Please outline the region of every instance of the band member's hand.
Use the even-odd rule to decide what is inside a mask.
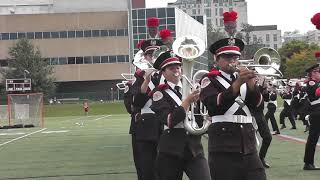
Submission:
[[[244,67],[240,67],[239,70],[239,74],[238,78],[241,84],[248,82],[250,80],[254,82],[252,83],[255,83],[253,78],[255,78],[256,77],[255,72],[255,71],[247,69],[249,68]]]
[[[152,74],[157,70],[155,69],[147,69],[145,70],[144,79],[150,81],[151,79]]]
[[[186,111],[190,110],[189,109],[189,106],[194,102],[198,101],[199,100],[200,92],[201,91],[197,90],[194,91],[190,94],[189,94],[185,100],[184,99],[181,105],[185,110]]]

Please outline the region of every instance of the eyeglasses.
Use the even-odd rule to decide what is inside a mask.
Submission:
[[[240,56],[236,54],[222,54],[220,57],[223,59],[230,61],[231,60],[239,60],[240,58]]]

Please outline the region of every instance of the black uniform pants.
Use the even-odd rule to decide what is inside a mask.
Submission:
[[[157,175],[158,179],[156,180],[182,180],[183,174],[184,171],[188,177],[191,180],[211,180],[210,176],[209,171],[208,163],[204,156],[204,154],[199,154],[198,156],[194,157],[193,157],[191,152],[190,152],[189,148],[185,147],[184,157],[182,158],[171,154],[163,153],[159,152],[157,159]]]
[[[259,155],[260,159],[264,159],[265,157],[272,140],[272,136],[269,129],[267,122],[264,117],[263,112],[256,112],[258,113],[254,113],[254,116],[258,127],[258,131],[262,139],[262,142],[261,147],[259,153]]]
[[[265,119],[268,126],[268,122],[269,118],[272,126],[273,131],[279,132],[279,128],[278,127],[277,122],[274,115],[276,110],[276,107],[271,107],[273,108],[268,108],[267,113],[265,115]]]
[[[231,152],[209,152],[209,164],[211,176],[211,180],[266,180],[265,170],[257,154],[258,153],[254,153],[245,155],[241,153]]]
[[[292,127],[296,127],[295,123],[294,118],[293,112],[291,108],[285,108],[281,111],[280,116],[280,125],[281,123],[284,127],[285,125],[285,120],[284,122],[285,117],[288,117],[292,126]]]
[[[139,155],[141,155],[141,152],[140,154],[138,150],[137,152],[137,146],[136,141],[137,143],[136,137],[133,133],[132,136],[132,146],[133,158],[136,169],[138,180],[142,180],[141,165],[139,165]]]
[[[314,158],[316,147],[320,134],[319,128],[315,128],[312,124],[310,125],[309,134],[305,148],[304,163],[314,164]]]
[[[156,179],[155,174],[156,176],[155,168],[155,164],[157,153],[157,142],[153,141],[145,141],[137,140],[133,135],[132,137],[132,141],[133,155],[137,173],[138,179],[139,180],[151,180]]]

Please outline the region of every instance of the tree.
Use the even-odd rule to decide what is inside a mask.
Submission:
[[[227,37],[226,33],[221,29],[217,28],[215,29],[210,25],[208,25],[207,32],[207,42],[208,46],[207,49],[209,49],[210,45],[219,40]],[[212,55],[208,50],[208,66],[211,67],[213,66],[214,62],[212,59],[213,59]]]
[[[0,72],[4,77],[4,79],[23,78],[27,75],[27,77],[31,78],[32,92],[40,92],[44,93],[44,95],[48,96],[52,95],[55,91],[56,85],[55,87],[54,81],[55,79],[53,75],[53,67],[47,64],[45,60],[41,58],[41,55],[39,49],[34,47],[32,43],[27,39],[23,38],[18,40],[16,44],[9,48],[9,52],[10,58],[8,65],[9,68]],[[26,74],[27,71],[30,74]]]
[[[278,51],[281,57],[281,64],[280,69],[284,74],[285,76],[289,76],[293,75],[294,77],[294,74],[290,74],[294,72],[293,69],[296,69],[299,73],[297,75],[301,76],[301,72],[305,70],[305,66],[298,65],[302,62],[314,60],[314,54],[311,53],[313,53],[317,50],[319,50],[320,48],[319,46],[313,43],[309,44],[307,42],[298,40],[292,40],[281,47]],[[302,57],[306,58],[310,58],[309,59],[301,60]],[[289,68],[291,69],[287,72],[286,73],[288,67]],[[292,60],[295,60],[291,63],[288,62]],[[299,66],[297,67],[289,67],[291,66]],[[297,70],[298,69],[296,68],[300,69],[302,70]],[[300,61],[296,60],[300,59]],[[300,55],[298,54],[303,53]]]

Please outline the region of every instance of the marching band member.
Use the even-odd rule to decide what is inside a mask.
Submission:
[[[154,112],[150,108],[152,100],[149,98],[148,93],[152,91],[160,82],[161,74],[157,73],[154,73],[154,71],[149,69],[141,70],[136,74],[136,80],[134,84],[132,89],[133,99],[133,105],[141,109],[140,113],[135,117],[135,129],[136,145],[137,151],[139,155],[137,159],[139,166],[140,170],[140,174],[141,180],[146,180],[155,179],[155,162],[157,153],[157,149],[158,141],[160,133],[160,124]],[[146,40],[141,44],[141,48],[144,54],[143,59],[153,65],[153,59],[152,55],[155,50],[159,49],[162,44],[161,40],[152,39]]]
[[[315,166],[314,163],[314,156],[317,143],[319,138],[320,132],[320,120],[319,122],[320,116],[320,70],[320,53],[319,51],[316,55],[316,56],[318,63],[312,66],[305,71],[308,73],[309,80],[307,82],[306,92],[307,92],[310,103],[309,115],[309,120],[310,124],[309,133],[305,149],[304,162],[305,163],[303,169],[306,170],[320,170],[320,168]]]
[[[174,41],[174,40],[171,34],[171,30],[167,29],[164,29],[160,31],[159,34],[164,45],[165,45],[170,49],[172,49],[172,45]]]
[[[181,94],[183,86],[181,80],[181,59],[172,52],[168,51],[161,54],[156,60],[154,64],[155,68],[160,70],[165,78],[165,84],[160,84],[155,90],[153,94],[153,99],[151,108],[159,117],[160,122],[164,125],[164,132],[161,134],[158,147],[157,165],[157,172],[158,180],[182,180],[184,171],[190,180],[210,180],[209,167],[206,159],[205,158],[203,148],[201,142],[201,135],[191,135],[185,130],[183,122],[186,117],[186,111],[189,111],[190,104],[196,102],[199,97],[199,91],[195,91],[190,94],[183,100]]]
[[[286,90],[284,92],[280,93],[281,98],[284,100],[283,105],[284,108],[283,109],[280,113],[280,124],[282,124],[281,128],[279,129],[283,129],[286,128],[285,121],[285,117],[288,117],[292,126],[291,129],[296,129],[296,125],[295,123],[293,111],[291,106],[292,96],[291,88],[288,84],[286,87]]]
[[[272,140],[272,136],[269,129],[268,124],[265,118],[263,111],[264,109],[264,104],[262,102],[262,105],[263,107],[259,108],[256,108],[252,111],[251,112],[255,120],[257,127],[257,129],[262,139],[261,148],[260,146],[259,156],[262,163],[265,168],[270,168],[270,166],[265,160],[265,159],[267,152]],[[265,78],[261,76],[262,77],[257,77],[257,85],[260,91],[260,93],[263,93],[265,87],[264,86],[265,82]],[[260,83],[261,81],[262,79],[262,83]]]
[[[233,65],[237,63],[241,54],[240,51],[244,49],[244,44],[242,40],[234,38],[226,38],[218,41],[211,45],[209,51],[213,53],[219,70],[213,68],[201,81],[201,88],[200,99],[206,107],[210,116],[212,117],[212,123],[208,130],[209,139],[208,144],[208,148],[209,154],[208,158],[211,176],[212,179],[219,180],[266,180],[265,170],[257,153],[256,144],[255,129],[252,123],[252,116],[250,111],[258,108],[262,108],[263,98],[259,90],[255,85],[255,72],[243,67],[236,74]]]
[[[155,17],[150,17],[146,19],[147,23],[147,28],[149,37],[146,39],[159,39],[158,31],[158,27],[160,22],[159,18]]]
[[[277,104],[277,97],[276,86],[271,82],[270,82],[267,88],[263,93],[263,96],[266,103],[267,101],[267,111],[265,115],[265,118],[268,124],[268,120],[270,119],[270,120],[274,134],[280,134],[280,133],[277,122],[275,118],[275,117],[274,113],[276,112]]]

